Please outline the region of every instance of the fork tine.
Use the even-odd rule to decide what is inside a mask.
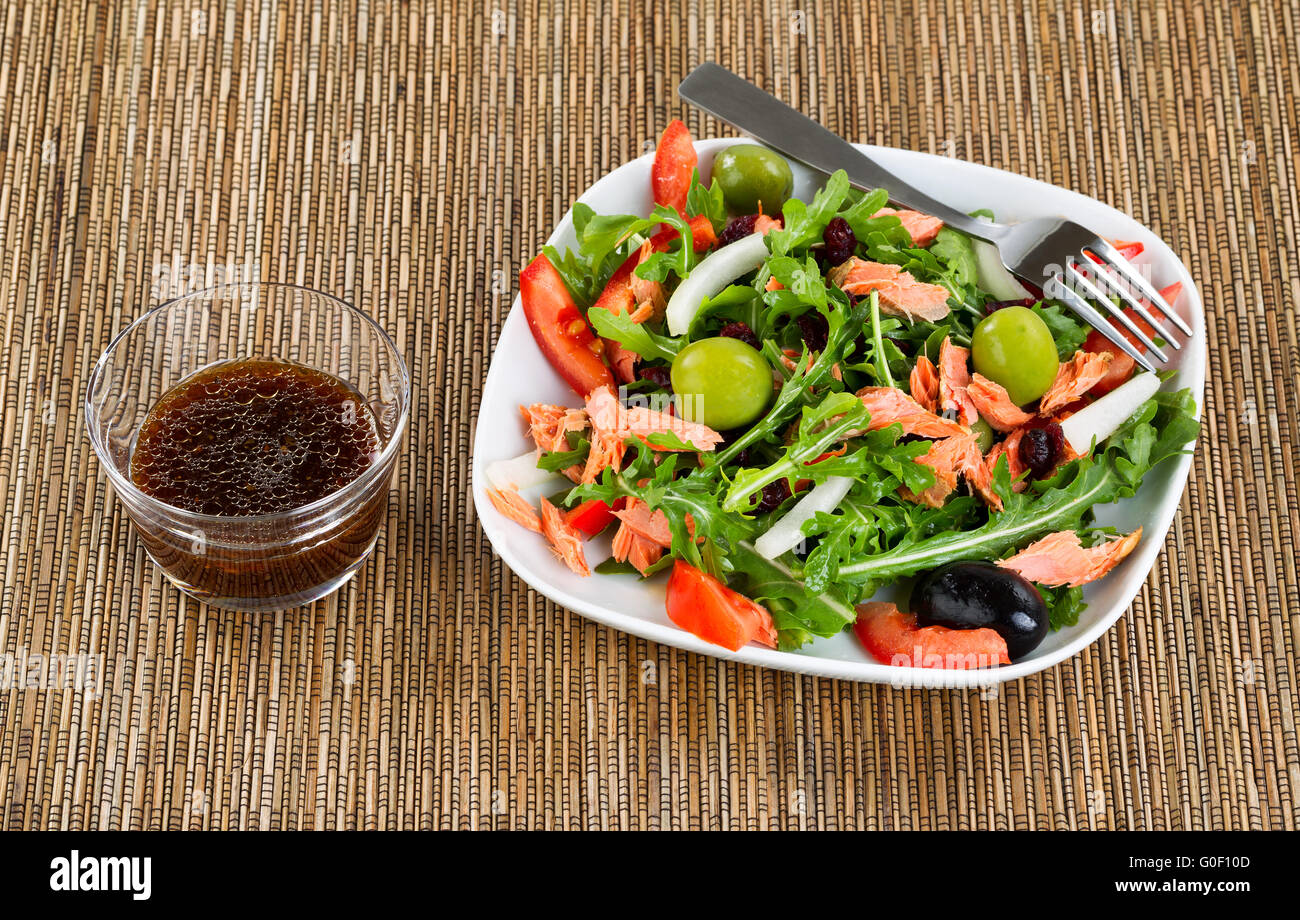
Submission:
[[[1073,277],[1075,284],[1083,289],[1089,297],[1119,321],[1143,343],[1161,363],[1168,363],[1168,357],[1126,314],[1112,303],[1108,297],[1096,287],[1092,283],[1078,268],[1073,258],[1068,258],[1066,267]]]
[[[1106,266],[1114,270],[1122,279],[1142,293],[1156,308],[1177,326],[1186,335],[1190,337],[1194,334],[1189,325],[1164,300],[1148,281],[1104,239],[1098,238],[1086,248],[1104,260]],[[1115,289],[1120,296],[1145,315],[1145,312],[1129,291],[1121,290],[1123,286],[1115,283],[1115,279],[1108,277],[1109,286]]]
[[[1149,360],[1145,354],[1140,351],[1101,314],[1067,284],[1063,277],[1058,283],[1059,295],[1056,299],[1061,300],[1070,309],[1133,359],[1140,366],[1146,370],[1155,372],[1156,368]]]
[[[1174,334],[1170,332],[1150,310],[1133,296],[1126,286],[1109,273],[1103,270],[1104,263],[1095,263],[1095,276],[1099,280],[1104,279],[1105,285],[1133,309],[1169,344],[1176,350],[1181,350],[1181,346]]]

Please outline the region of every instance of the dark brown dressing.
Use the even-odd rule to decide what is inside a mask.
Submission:
[[[238,517],[287,511],[307,505],[347,486],[375,462],[381,452],[381,441],[373,416],[360,393],[342,379],[300,364],[252,358],[216,365],[187,378],[167,392],[149,412],[139,432],[130,467],[132,481],[143,492],[174,507],[209,515]]]

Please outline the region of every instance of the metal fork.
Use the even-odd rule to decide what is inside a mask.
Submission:
[[[1077,223],[1059,218],[1037,218],[1009,225],[972,218],[905,183],[855,147],[751,83],[714,63],[703,63],[684,79],[677,91],[684,100],[784,154],[826,174],[844,168],[851,184],[861,189],[885,188],[893,203],[937,217],[954,228],[995,245],[1006,268],[1021,279],[1044,290],[1048,297],[1058,300],[1150,372],[1156,366],[1103,316],[1098,307],[1129,331],[1162,365],[1170,360],[1164,351],[1105,293],[1109,291],[1134,310],[1172,349],[1182,348],[1172,333],[1139,299],[1144,298],[1189,338],[1193,331],[1140,273],[1103,237]]]

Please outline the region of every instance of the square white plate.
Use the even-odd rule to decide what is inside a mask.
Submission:
[[[644,582],[632,575],[577,577],[554,557],[543,538],[527,531],[500,515],[486,498],[485,466],[493,461],[518,456],[532,447],[517,407],[536,402],[578,406],[581,401],[556,374],[536,346],[516,298],[499,339],[484,387],[472,457],[474,502],[484,530],[501,559],[528,584],[557,603],[601,623],[655,641],[712,656],[798,672],[901,686],[980,687],[1034,673],[1065,659],[1091,644],[1127,610],[1153,565],[1177,509],[1191,465],[1190,455],[1170,460],[1151,470],[1135,498],[1096,509],[1099,522],[1128,532],[1141,524],[1145,535],[1135,551],[1110,575],[1084,589],[1088,606],[1077,625],[1051,634],[1031,655],[1007,667],[977,671],[907,668],[881,664],[869,657],[849,630],[791,653],[751,645],[733,653],[695,637],[668,621],[664,605],[665,574]],[[1172,356],[1177,373],[1165,389],[1190,388],[1201,406],[1206,362],[1204,318],[1199,294],[1188,272],[1166,244],[1140,223],[1101,202],[1045,183],[981,165],[911,151],[862,145],[879,163],[918,188],[965,211],[990,207],[1000,221],[1013,222],[1039,216],[1065,215],[1109,238],[1143,242],[1146,250],[1136,261],[1159,288],[1180,280],[1184,285],[1176,307],[1194,329],[1195,337]],[[650,191],[651,154],[613,170],[579,198],[598,212],[647,214],[654,208]],[[809,201],[825,177],[793,162],[796,196]],[[707,176],[715,153],[737,140],[715,139],[697,142],[701,174]],[[570,215],[566,215],[547,242],[562,250],[576,244]],[[588,561],[593,566],[609,556],[609,539],[604,536],[586,544]]]

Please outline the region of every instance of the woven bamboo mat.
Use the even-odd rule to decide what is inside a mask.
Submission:
[[[1297,586],[1298,177],[1300,4],[999,0],[977,9],[958,2],[577,3],[496,0],[452,6],[406,2],[9,2],[0,7],[0,571],[0,660],[12,669],[79,653],[100,663],[96,693],[31,677],[0,692],[0,827],[17,828],[829,827],[834,828],[1294,828],[1300,768],[1295,714],[1300,597]],[[610,168],[642,153],[668,118],[683,114],[697,135],[718,131],[675,101],[677,80],[705,58],[745,73],[847,137],[976,159],[1113,202],[1162,233],[1200,280],[1209,310],[1211,384],[1193,477],[1159,563],[1128,615],[1083,655],[998,693],[904,691],[775,673],[694,656],[601,629],[541,599],[494,559],[469,502],[469,451],[480,386],[521,265],[580,191]],[[204,608],[165,584],[132,535],[85,438],[80,409],[89,370],[114,333],[160,299],[217,281],[255,277],[321,287],[361,306],[393,332],[415,375],[415,409],[389,519],[373,559],[339,595],[295,614],[238,617]]]

